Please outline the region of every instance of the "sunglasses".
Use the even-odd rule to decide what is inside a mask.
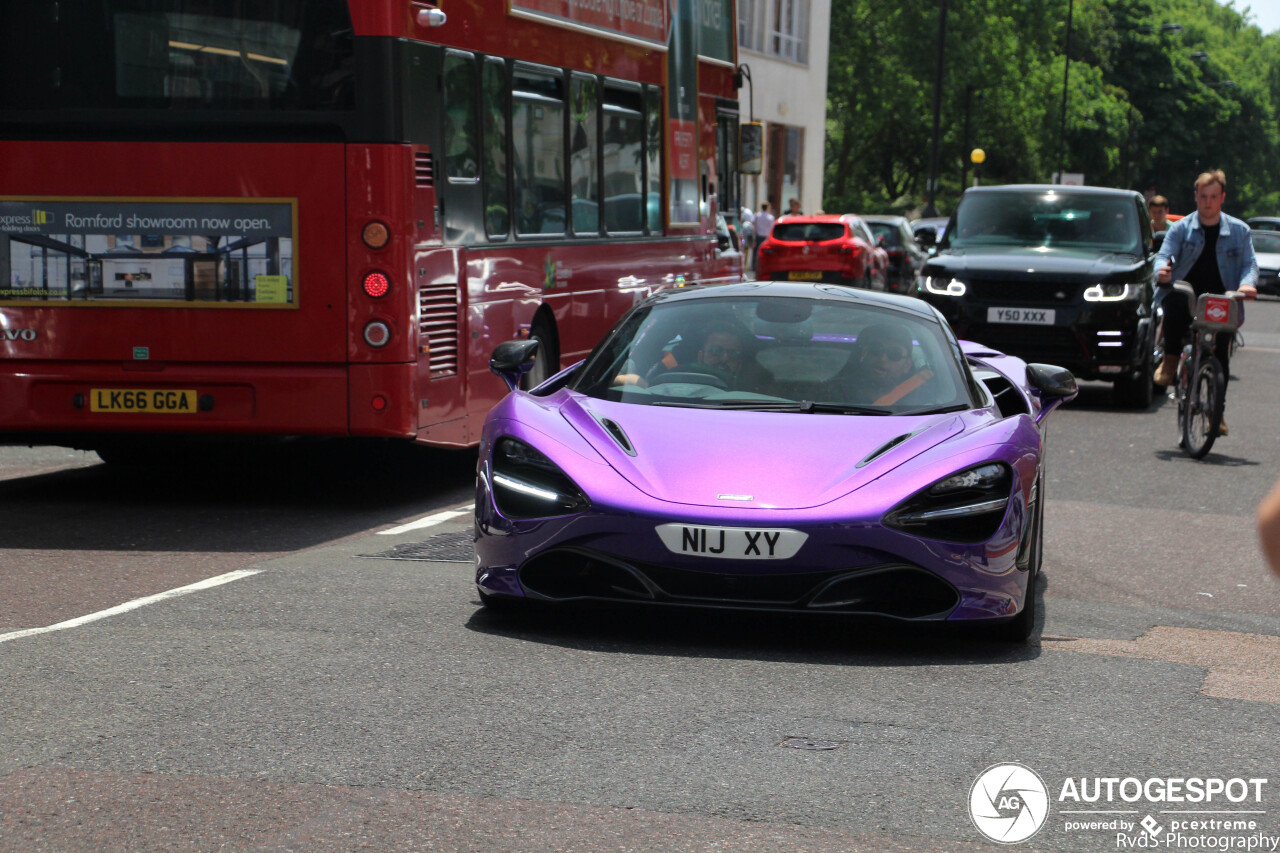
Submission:
[[[909,357],[906,351],[897,347],[871,347],[866,350],[866,358],[871,359],[876,359],[882,357],[886,358],[889,362],[897,362]]]
[[[740,359],[743,354],[741,349],[730,349],[717,345],[713,345],[704,348],[703,352],[708,356],[714,358],[726,358],[732,360]]]

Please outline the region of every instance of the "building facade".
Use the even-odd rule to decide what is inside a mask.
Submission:
[[[797,198],[805,214],[822,210],[827,84],[831,0],[738,0],[739,61],[750,67],[751,85],[739,92],[743,119],[764,122],[764,174],[743,177],[742,201],[756,211],[766,199],[778,215],[787,212],[791,198]]]

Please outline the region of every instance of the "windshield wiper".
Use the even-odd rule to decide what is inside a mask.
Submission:
[[[696,403],[692,402],[659,401],[651,404],[657,406],[667,406],[748,411],[836,414],[883,415],[896,414],[888,408],[807,401],[782,401],[738,400],[730,399],[721,401]]]
[[[964,403],[958,403],[944,406],[934,407],[928,407],[897,413],[903,416],[917,416],[939,414],[961,411],[970,409],[971,405]]]

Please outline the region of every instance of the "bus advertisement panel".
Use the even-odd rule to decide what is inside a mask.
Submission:
[[[622,312],[656,289],[740,278],[740,257],[717,239],[718,186],[732,187],[719,132],[737,116],[730,20],[715,39],[704,32],[716,15],[654,0],[484,0],[445,9],[405,0],[282,0],[268,4],[213,4],[176,0],[101,0],[72,15],[45,15],[38,4],[6,4],[0,15],[0,329],[0,439],[145,453],[155,435],[374,436],[453,446],[475,444],[484,414],[506,391],[486,367],[494,346],[508,338],[536,337],[543,343],[532,382],[579,361]],[[670,91],[675,70],[685,93]]]

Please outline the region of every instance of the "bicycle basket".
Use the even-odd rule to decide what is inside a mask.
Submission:
[[[1198,298],[1193,326],[1198,329],[1216,333],[1236,331],[1243,323],[1244,314],[1242,301],[1221,294],[1201,294]]]

